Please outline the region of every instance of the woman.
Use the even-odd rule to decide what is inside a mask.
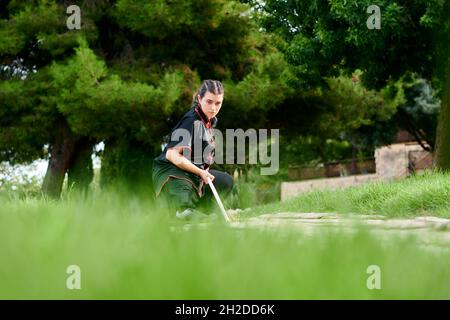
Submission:
[[[231,176],[223,172],[209,169],[213,162],[215,142],[212,129],[216,126],[217,122],[216,116],[221,108],[224,95],[224,89],[222,83],[216,80],[205,80],[194,96],[191,108],[182,118],[173,129],[170,135],[170,140],[161,155],[155,158],[153,166],[153,181],[157,199],[160,195],[165,198],[171,208],[178,218],[187,219],[197,218],[203,214],[196,210],[198,206],[208,204],[214,201],[210,188],[205,186],[210,178],[222,196],[228,195],[233,187],[233,180]]]

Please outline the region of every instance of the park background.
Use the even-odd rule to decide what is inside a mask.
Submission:
[[[382,250],[376,238],[365,233],[352,236],[328,233],[305,239],[303,233],[294,241],[280,240],[276,234],[245,233],[244,240],[222,226],[214,226],[210,231],[181,235],[176,239],[160,230],[161,216],[154,204],[151,180],[152,159],[160,153],[164,137],[191,105],[192,96],[204,79],[218,79],[225,84],[225,97],[217,129],[280,129],[280,171],[274,176],[261,176],[258,165],[224,165],[219,167],[236,177],[235,193],[226,203],[227,208],[250,208],[242,217],[283,211],[382,214],[388,216],[449,216],[450,122],[450,1],[396,0],[223,1],[219,0],[166,1],[108,0],[88,1],[8,1],[0,3],[0,193],[3,260],[10,262],[2,265],[3,297],[77,297],[57,282],[54,274],[71,260],[79,260],[98,277],[87,278],[92,290],[83,291],[82,297],[209,298],[251,297],[284,298],[372,297],[377,293],[351,284],[364,278],[366,261],[378,259],[392,270],[390,288],[379,296],[385,298],[450,297],[449,274],[444,268],[449,253],[434,260],[412,240],[389,241],[388,249]],[[280,186],[293,168],[320,168],[326,163],[350,164],[351,175],[356,163],[372,159],[376,148],[394,143],[405,134],[433,157],[429,171],[398,181],[375,183],[336,192],[313,192],[280,203]],[[81,14],[80,28],[69,29],[67,7],[78,4]],[[380,7],[380,28],[369,27],[374,12],[366,11],[373,5]],[[30,173],[29,163],[38,163],[46,175],[35,178]],[[344,285],[336,280],[352,270],[355,278]],[[35,278],[29,268],[30,262],[48,264],[48,268],[37,268]],[[216,285],[216,291],[199,283],[203,274]],[[185,265],[182,272],[173,267],[161,271],[161,265]],[[272,279],[257,289],[260,278],[268,278]],[[14,276],[19,270],[26,274],[20,281]],[[224,256],[230,258],[228,267],[222,267]],[[418,279],[416,283],[401,281],[408,277]],[[29,256],[17,255],[18,248]],[[336,266],[331,274],[326,265]],[[361,252],[356,259],[349,252]],[[250,265],[244,257],[254,257]],[[408,267],[413,260],[418,269]],[[292,274],[294,266],[302,272]],[[299,280],[304,286],[292,286]],[[287,272],[270,272],[287,268]]]

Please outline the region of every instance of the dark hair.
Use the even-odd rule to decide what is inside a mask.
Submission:
[[[200,95],[200,98],[203,98],[205,96],[206,92],[209,92],[216,95],[224,93],[224,89],[223,85],[220,81],[216,80],[212,80],[208,79],[203,82],[199,90],[194,94],[193,99],[194,103],[196,101],[197,95]]]

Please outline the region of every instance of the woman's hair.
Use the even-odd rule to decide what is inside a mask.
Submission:
[[[206,92],[209,92],[216,95],[225,93],[224,92],[224,88],[221,82],[217,80],[212,80],[208,79],[203,82],[199,90],[195,93],[193,97],[193,100],[195,103],[197,95],[200,95],[200,98],[203,98],[205,96]]]

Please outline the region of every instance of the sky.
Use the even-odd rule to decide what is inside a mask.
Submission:
[[[19,183],[23,183],[30,179],[35,178],[39,181],[43,181],[48,165],[48,160],[42,159],[38,159],[27,165],[18,165],[12,166],[5,162],[0,163],[0,186],[2,185],[2,181],[11,181],[13,180]],[[93,153],[92,157],[94,169],[100,169],[101,165],[101,159]],[[99,152],[104,150],[104,143],[102,142],[94,146],[94,151]]]

